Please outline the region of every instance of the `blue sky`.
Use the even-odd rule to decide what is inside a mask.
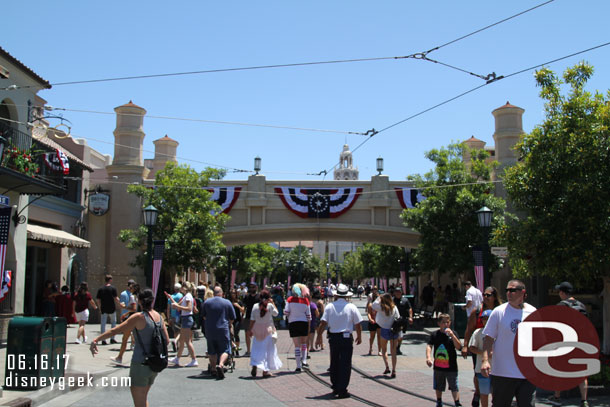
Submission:
[[[402,56],[428,50],[544,2],[540,1],[336,1],[216,1],[182,1],[26,2],[14,0],[2,3],[3,48],[51,83],[81,80],[266,65],[363,58]],[[484,83],[482,79],[423,60],[401,59],[218,73],[59,86],[38,93],[54,107],[114,113],[113,108],[131,100],[148,111],[148,115],[357,132],[381,129]],[[251,170],[256,154],[262,158],[263,173],[270,179],[324,180],[321,176],[308,176],[334,166],[345,141],[353,148],[366,138],[359,135],[145,118],[144,158],[153,158],[153,141],[166,135],[179,141],[178,159],[199,170],[208,164]],[[607,26],[610,4],[607,0],[574,1],[559,0],[430,53],[428,57],[482,75],[506,75],[610,41]],[[524,130],[529,131],[543,120],[544,111],[531,71],[496,82],[375,136],[353,154],[363,180],[375,174],[375,158],[385,158],[385,173],[397,181],[432,168],[424,156],[425,152],[473,136],[493,144],[494,121],[490,111],[508,102],[524,108]],[[111,155],[116,116],[68,111],[61,113],[73,123],[72,136],[86,139],[93,148]],[[597,69],[588,89],[606,91],[610,86],[610,46],[548,65],[558,73],[584,59]],[[227,179],[244,179],[248,174],[228,172]]]

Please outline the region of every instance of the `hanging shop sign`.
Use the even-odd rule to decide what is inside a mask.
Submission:
[[[103,193],[96,193],[89,196],[89,211],[93,214],[97,216],[101,216],[108,212],[109,208],[109,201],[110,195]]]

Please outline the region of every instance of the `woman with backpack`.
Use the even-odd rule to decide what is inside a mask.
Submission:
[[[152,370],[150,364],[144,364],[152,352],[153,342],[155,338],[155,332],[161,332],[166,349],[169,342],[169,336],[160,314],[153,310],[152,305],[155,298],[151,289],[146,289],[139,295],[139,303],[143,311],[135,314],[116,327],[98,336],[91,342],[90,349],[93,356],[98,353],[97,342],[113,337],[115,335],[122,333],[129,335],[133,330],[137,338],[135,347],[131,361],[129,375],[131,379],[131,385],[130,389],[135,407],[146,407],[148,404],[147,399],[147,395],[158,373]]]

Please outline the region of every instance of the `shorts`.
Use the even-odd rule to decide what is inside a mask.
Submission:
[[[242,325],[242,321],[234,321],[233,324],[233,334],[235,342],[239,342],[239,332],[241,329]]]
[[[388,340],[398,339],[400,335],[400,331],[399,333],[393,333],[391,329],[381,328],[380,331],[380,335],[383,339]]]
[[[368,326],[368,330],[371,332],[376,332],[379,327],[376,323],[371,323],[369,322]]]
[[[309,333],[311,334],[316,333],[317,329],[317,323],[314,323],[313,320],[310,324],[310,328]]]
[[[131,361],[129,375],[131,379],[131,386],[140,387],[145,387],[150,386],[154,383],[157,373],[152,371],[148,365],[144,365],[140,362]]]
[[[243,319],[241,323],[241,329],[242,327],[244,331],[248,331],[250,326],[250,319]]]
[[[459,391],[458,386],[457,371],[444,371],[434,370],[433,383],[433,389],[440,391],[445,391],[445,382],[447,382],[449,390],[454,391]]]
[[[298,337],[307,337],[309,333],[308,330],[309,324],[308,322],[300,321],[295,321],[297,322],[293,322],[289,323],[289,330],[290,336],[291,338]]]
[[[484,376],[480,373],[475,373],[476,376],[478,380],[480,393],[481,394],[487,395],[491,393],[491,377],[486,377]]]
[[[193,315],[191,314],[191,315],[180,316],[180,323],[181,329],[183,328],[188,329],[192,329],[194,322]]]
[[[215,355],[219,356],[224,353],[231,354],[231,347],[230,341],[226,338],[207,338],[208,355]]]
[[[82,322],[80,321],[88,322],[89,316],[89,310],[87,309],[84,310],[76,313],[76,318],[77,322]]]

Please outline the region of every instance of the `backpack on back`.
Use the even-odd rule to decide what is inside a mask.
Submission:
[[[160,372],[168,366],[168,352],[167,343],[163,335],[160,325],[163,321],[162,319],[157,324],[147,311],[144,313],[153,321],[154,325],[151,341],[150,349],[147,353],[137,329],[135,329],[136,335],[140,345],[142,348],[145,355],[145,361],[141,363],[147,366],[154,372]]]
[[[566,299],[568,300],[564,300],[560,301],[559,305],[564,305],[569,307],[581,313],[587,317],[588,317],[588,313],[584,304],[577,300],[572,300]]]

